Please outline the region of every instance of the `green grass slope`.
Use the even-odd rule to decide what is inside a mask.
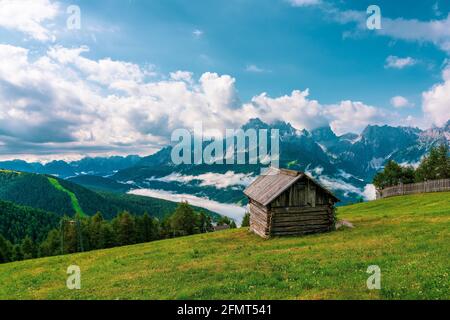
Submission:
[[[450,193],[437,193],[394,198],[339,208],[339,217],[352,222],[356,227],[325,234],[288,238],[279,238],[264,240],[241,229],[168,240],[114,249],[0,265],[0,298],[7,299],[352,299],[450,299],[449,263],[450,249]],[[66,268],[73,263],[81,267],[82,290],[72,291],[66,288]],[[369,291],[365,285],[369,276],[366,272],[369,265],[378,265],[382,271],[381,290]]]
[[[69,197],[71,201],[72,207],[76,214],[82,216],[86,216],[86,215],[82,209],[76,196],[74,193],[68,190],[62,186],[58,180],[54,178],[48,177],[49,182],[53,185],[54,188],[67,194]]]

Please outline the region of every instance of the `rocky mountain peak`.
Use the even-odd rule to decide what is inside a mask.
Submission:
[[[327,126],[323,127],[317,128],[311,131],[311,133],[314,139],[315,139],[318,141],[333,141],[338,139],[338,138],[331,128],[330,126]]]

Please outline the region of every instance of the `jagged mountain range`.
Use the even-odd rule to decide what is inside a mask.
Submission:
[[[18,159],[10,161],[6,161],[0,162],[0,169],[13,170],[32,173],[45,174],[53,175],[64,179],[82,175],[105,176],[112,175],[120,170],[135,166],[142,158],[134,154],[129,156],[125,157],[118,156],[91,158],[89,157],[76,161],[69,162],[60,160],[56,161],[52,161],[44,164],[39,162],[28,162]]]
[[[360,135],[350,133],[338,136],[328,126],[309,131],[305,130],[298,130],[287,123],[277,122],[270,125],[258,119],[251,119],[242,129],[280,129],[280,166],[307,172],[333,191],[345,202],[350,202],[362,197],[370,198],[373,193],[370,184],[374,175],[391,159],[403,164],[415,165],[434,146],[441,144],[450,144],[450,120],[443,127],[424,130],[416,128],[369,125]],[[20,161],[0,162],[0,168],[50,174],[56,175],[90,187],[98,187],[104,189],[115,189],[122,192],[135,188],[146,188],[193,195],[227,203],[245,203],[242,191],[260,172],[262,165],[174,165],[171,160],[171,145],[154,154],[143,158],[136,156],[104,158],[88,158],[75,162],[56,161],[45,165]]]

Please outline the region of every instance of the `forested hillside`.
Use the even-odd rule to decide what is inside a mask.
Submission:
[[[28,206],[55,213],[60,216],[73,216],[76,212],[91,216],[100,211],[106,219],[113,219],[119,212],[127,211],[140,216],[146,212],[153,217],[162,218],[173,212],[176,208],[177,204],[169,201],[146,197],[131,195],[102,192],[96,192],[66,180],[64,180],[44,175],[35,174],[4,170],[0,170],[0,200],[10,201],[20,205]],[[203,212],[215,218],[220,216],[208,210],[195,207],[196,211]]]
[[[83,251],[124,245],[183,235],[209,231],[212,227],[212,220],[219,221],[220,215],[205,209],[158,199],[140,196],[115,193],[96,192],[68,181],[49,176],[0,169],[0,263],[53,255],[69,252]],[[179,206],[189,206],[188,210],[179,217]],[[60,248],[64,238],[64,249]],[[74,223],[80,227],[74,228]],[[77,241],[82,238],[82,244]]]
[[[0,202],[0,264],[10,262],[71,253],[88,251],[147,242],[163,239],[210,232],[214,230],[211,217],[203,212],[197,212],[186,202],[178,204],[176,209],[161,220],[150,216],[146,212],[141,215],[136,215],[126,211],[121,212],[111,220],[105,220],[100,212],[90,217],[77,212],[76,217],[60,217],[55,214],[32,208],[17,206],[10,202]],[[217,223],[221,225],[226,223],[232,228],[236,228],[236,224],[224,216]]]
[[[85,187],[91,189],[104,191],[126,193],[133,187],[127,184],[118,182],[112,179],[104,177],[89,175],[79,175],[81,176],[74,177],[67,179],[69,181]]]
[[[60,219],[56,214],[29,207],[21,206],[16,205],[10,202],[0,201],[0,235],[12,243],[20,243],[27,235],[35,242],[41,242],[46,238],[49,231],[57,227]]]
[[[126,210],[140,216],[146,212],[152,215],[152,216],[162,218],[167,216],[174,212],[178,205],[177,203],[165,200],[137,195],[102,192],[98,192],[109,204],[117,208],[122,208],[118,211]],[[206,209],[194,206],[192,206],[196,212],[202,212],[210,216],[215,220],[219,219],[221,215]]]
[[[69,195],[61,191],[54,188],[46,176],[13,171],[1,170],[0,173],[0,200],[10,201],[20,205],[28,206],[56,213],[60,215],[73,215],[75,212],[71,204],[71,201]]]

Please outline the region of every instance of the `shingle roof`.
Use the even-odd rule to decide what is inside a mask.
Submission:
[[[283,169],[270,168],[265,174],[258,177],[248,188],[243,191],[245,195],[255,201],[265,206],[269,204],[295,183],[304,177],[312,181],[321,188],[331,195],[335,200],[339,201],[339,199],[330,192],[304,173],[296,171]]]

